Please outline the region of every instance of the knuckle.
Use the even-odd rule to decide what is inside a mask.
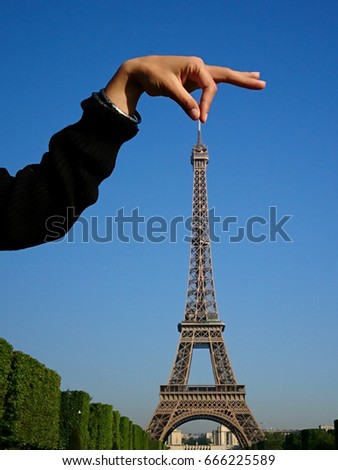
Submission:
[[[204,61],[203,60],[203,59],[197,56],[191,56],[190,58],[192,65],[194,65],[200,67],[205,65]]]
[[[205,87],[205,91],[204,96],[201,97],[201,101],[207,101],[211,98],[209,97],[213,98],[216,94],[218,90],[218,88],[215,82],[210,82],[206,88]]]
[[[193,99],[189,99],[188,97],[185,97],[181,99],[181,104],[184,109],[190,109],[194,107],[195,105],[195,103]]]
[[[213,94],[216,94],[218,90],[217,84],[213,81],[210,84],[210,88]]]

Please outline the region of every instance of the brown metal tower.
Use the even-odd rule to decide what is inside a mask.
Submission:
[[[184,423],[198,419],[208,419],[224,425],[235,435],[241,447],[245,448],[262,439],[263,434],[245,401],[245,385],[238,385],[227,353],[222,333],[225,325],[219,320],[216,303],[212,265],[208,211],[206,176],[206,167],[209,159],[207,147],[202,144],[199,124],[197,144],[192,149],[191,162],[194,170],[190,262],[186,303],[184,320],[178,326],[180,337],[176,356],[170,376],[168,384],[160,386],[160,401],[147,427],[148,433],[158,440],[165,441],[175,428]],[[214,380],[214,385],[188,385],[193,348],[209,348]]]

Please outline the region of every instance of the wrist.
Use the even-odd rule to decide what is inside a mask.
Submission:
[[[142,120],[140,114],[139,114],[136,109],[133,114],[129,114],[125,112],[120,108],[113,102],[110,99],[106,94],[104,90],[105,89],[102,89],[98,92],[93,93],[93,97],[100,103],[104,106],[123,116],[135,124],[140,124],[141,120]]]
[[[136,64],[134,59],[124,62],[120,67],[104,89],[104,91],[108,98],[119,108],[125,113],[131,116],[135,113],[138,101],[143,92],[135,76]]]

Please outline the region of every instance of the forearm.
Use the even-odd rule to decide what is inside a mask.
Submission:
[[[82,103],[84,111],[80,121],[66,128],[53,136],[50,141],[49,150],[43,157],[40,164],[30,165],[19,171],[15,177],[10,176],[4,169],[0,175],[0,214],[1,220],[0,249],[5,250],[18,249],[36,245],[62,237],[74,223],[83,210],[97,200],[99,183],[110,175],[114,167],[118,151],[123,142],[133,137],[137,131],[137,126],[119,114],[97,102],[93,97]],[[50,232],[51,224],[53,220],[58,222]]]

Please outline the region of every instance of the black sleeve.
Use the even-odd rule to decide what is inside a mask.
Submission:
[[[29,165],[21,170],[13,178],[5,168],[0,168],[0,250],[14,250],[30,247],[60,238],[66,234],[83,210],[98,199],[98,185],[110,175],[114,168],[118,150],[123,143],[135,136],[138,130],[136,123],[99,102],[94,96],[82,102],[83,113],[81,119],[76,123],[67,127],[53,136],[50,141],[48,152],[44,154],[40,163]]]

